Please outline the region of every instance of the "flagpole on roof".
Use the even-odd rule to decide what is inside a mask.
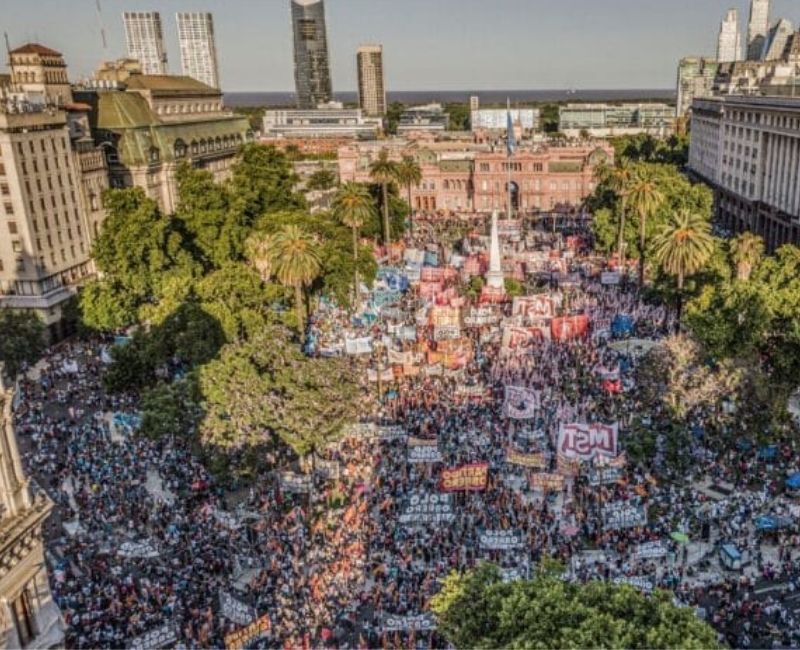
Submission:
[[[512,219],[513,212],[512,199],[512,171],[511,173],[512,166],[511,159],[513,154],[514,144],[513,124],[512,122],[510,110],[510,97],[507,96],[507,167],[508,171],[507,188],[507,219]]]

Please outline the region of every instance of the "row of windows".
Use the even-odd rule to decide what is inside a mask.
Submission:
[[[222,111],[222,106],[221,102],[208,102],[204,103],[196,103],[190,104],[186,103],[165,105],[161,104],[156,106],[156,113],[160,115],[176,115],[217,111]]]
[[[489,163],[481,162],[483,163],[479,163],[479,172],[504,171],[516,171],[520,172],[524,171],[543,172],[543,163],[539,162],[530,163],[530,165],[517,162],[510,163],[506,162],[494,166]]]

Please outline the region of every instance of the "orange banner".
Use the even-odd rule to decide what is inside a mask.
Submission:
[[[531,475],[530,483],[532,488],[546,492],[551,491],[559,491],[563,489],[564,483],[564,476],[557,474],[541,473]]]
[[[547,461],[543,453],[526,454],[508,449],[507,451],[506,462],[508,463],[536,469],[545,469],[547,466]]]
[[[480,491],[485,490],[488,477],[488,462],[465,465],[452,469],[443,470],[441,476],[441,482],[440,486],[442,490],[447,492],[460,491]]]
[[[240,650],[255,639],[271,629],[271,624],[269,616],[265,614],[249,625],[225,636],[225,646],[227,650]]]

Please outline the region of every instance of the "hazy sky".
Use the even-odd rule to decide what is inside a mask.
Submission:
[[[558,88],[669,88],[674,85],[677,59],[688,54],[714,55],[719,23],[727,7],[738,7],[742,30],[746,28],[749,0],[325,0],[334,91],[355,90],[355,49],[363,42],[383,43],[387,82],[389,90],[547,89]],[[109,46],[104,54],[94,0],[1,0],[0,5],[0,30],[7,31],[12,45],[34,40],[60,50],[66,57],[72,79],[90,73],[103,58],[116,58],[126,53],[121,15],[124,10],[161,11],[171,73],[181,73],[174,13],[178,11],[211,11],[214,15],[223,89],[230,91],[277,91],[294,90],[289,0],[100,0]],[[800,23],[799,0],[773,0],[773,18],[783,16]]]

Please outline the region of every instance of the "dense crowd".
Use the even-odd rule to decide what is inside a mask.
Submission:
[[[137,412],[137,396],[104,391],[105,342],[67,343],[53,350],[21,386],[16,419],[27,465],[58,505],[47,535],[53,593],[66,621],[69,648],[121,647],[157,628],[165,630],[166,645],[222,647],[226,635],[267,613],[272,628],[253,644],[266,647],[441,647],[427,604],[446,574],[489,560],[499,565],[507,579],[527,576],[546,555],[563,561],[566,580],[615,579],[648,591],[657,587],[673,589],[678,603],[698,609],[728,643],[740,646],[800,646],[800,617],[794,595],[800,586],[800,538],[789,529],[763,535],[751,523],[758,514],[784,514],[797,525],[795,504],[769,490],[745,491],[741,464],[764,469],[755,450],[720,455],[701,448],[691,474],[682,481],[662,480],[663,454],[634,464],[623,454],[583,466],[556,453],[559,425],[572,422],[618,423],[622,443],[636,412],[634,371],[640,358],[618,347],[597,326],[625,313],[632,331],[657,340],[672,326],[664,308],[644,304],[634,291],[601,284],[597,276],[583,271],[579,253],[567,269],[579,275],[566,286],[544,281],[537,288],[567,315],[585,314],[591,324],[585,335],[508,347],[501,323],[513,321],[512,302],[491,306],[492,320],[460,332],[471,352],[457,368],[424,363],[382,385],[382,405],[319,457],[312,480],[292,489],[275,471],[236,493],[220,488],[181,437],[156,441],[137,436],[127,424]],[[412,291],[397,298],[387,319],[378,308],[358,320],[331,306],[318,314],[313,327],[320,339],[361,336],[384,342],[379,351],[418,354],[421,342],[436,353],[433,327],[418,320],[427,307]],[[477,489],[442,491],[442,469],[486,465],[486,481]],[[716,554],[722,542],[734,544],[751,560],[751,571],[730,572],[721,568]],[[517,387],[537,402],[529,415],[509,417],[506,388]],[[541,234],[506,248],[511,251],[560,249],[562,237]],[[428,246],[447,259],[436,230],[422,227],[406,243]],[[798,464],[797,451],[789,448],[768,470],[776,475]],[[700,489],[702,476],[733,484],[727,494]],[[364,372],[382,373],[388,364],[375,353],[364,358]],[[402,327],[419,327],[419,340],[400,339]],[[539,463],[536,467],[509,461],[512,452]],[[222,606],[226,598],[241,606],[237,615]],[[536,483],[536,474],[549,476],[547,484]]]

